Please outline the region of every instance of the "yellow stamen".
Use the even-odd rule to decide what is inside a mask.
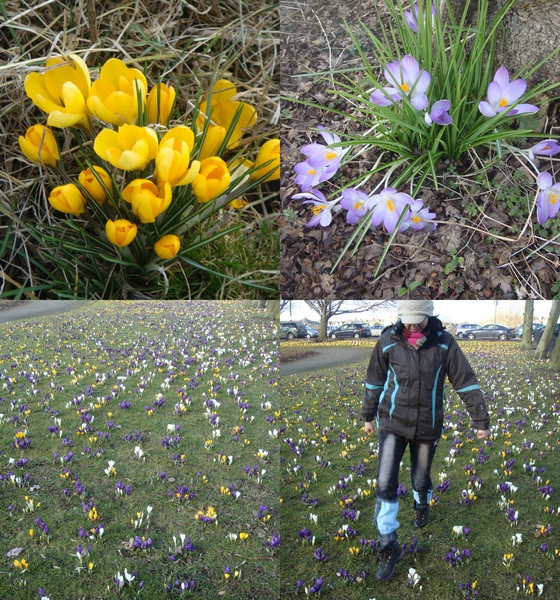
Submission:
[[[308,175],[312,175],[316,174],[316,170],[314,169],[310,169],[307,171]]]
[[[331,160],[335,159],[338,155],[336,152],[331,151],[325,153],[325,159],[330,161]]]
[[[400,85],[401,89],[406,93],[408,93],[410,90],[408,85],[406,82]]]
[[[387,207],[389,211],[393,212],[395,211],[395,207],[394,203],[390,200],[387,200]]]
[[[502,108],[507,106],[509,102],[504,98],[502,98],[499,103],[499,106],[502,107]]]
[[[422,218],[417,215],[413,217],[412,218],[413,223],[417,223],[422,222]]]
[[[549,199],[549,200],[551,204],[555,203],[558,199],[558,195],[554,194],[550,194]]]
[[[326,205],[317,205],[312,208],[312,212],[316,215],[322,212],[324,209]]]
[[[360,209],[363,204],[363,202],[356,202],[354,205],[354,210],[356,210]]]

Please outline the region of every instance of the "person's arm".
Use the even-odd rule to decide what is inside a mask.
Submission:
[[[376,419],[380,395],[384,387],[387,375],[388,365],[387,359],[383,351],[384,345],[389,336],[381,336],[377,342],[373,350],[368,367],[365,384],[365,389],[361,413],[362,418],[365,422],[364,430],[366,434],[371,434],[374,432],[373,421]]]
[[[450,382],[464,403],[473,422],[473,426],[477,431],[477,438],[480,439],[490,437],[490,417],[488,413],[485,401],[476,376],[472,368],[464,354],[454,338],[450,335],[449,347],[447,358],[446,370]]]

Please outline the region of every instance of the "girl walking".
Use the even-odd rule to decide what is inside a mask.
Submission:
[[[445,330],[440,320],[433,315],[434,305],[432,301],[397,301],[398,323],[384,330],[375,346],[368,366],[362,412],[365,434],[374,434],[374,419],[379,429],[379,454],[374,521],[379,533],[381,558],[376,577],[378,581],[385,581],[393,575],[397,563],[404,557],[404,549],[398,544],[396,531],[399,526],[397,493],[399,466],[406,448],[410,447],[411,477],[414,500],[414,527],[423,527],[428,524],[429,507],[432,496],[432,482],[430,474],[433,459],[443,428],[444,402],[444,384],[447,377],[465,404],[479,439],[490,437],[489,417],[481,390],[471,366],[452,335]]]

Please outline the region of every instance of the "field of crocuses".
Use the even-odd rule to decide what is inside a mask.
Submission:
[[[249,599],[271,594],[278,589],[279,504],[278,500],[276,423],[279,388],[277,329],[252,302],[132,302],[96,302],[81,311],[0,325],[0,598],[42,598],[189,597]]]
[[[382,585],[373,578],[377,569],[376,530],[372,524],[377,464],[377,436],[366,437],[359,419],[366,364],[282,378],[282,423],[278,429],[281,442],[282,506],[281,590],[284,598],[318,596],[340,600],[412,598],[446,599],[481,598],[513,599],[527,595],[560,598],[560,430],[560,377],[547,370],[512,342],[461,342],[487,396],[493,427],[491,440],[477,440],[464,406],[450,386],[444,434],[436,452],[432,472],[434,491],[429,525],[422,529],[414,529],[408,454],[403,461],[400,480],[399,541],[406,546],[406,554],[392,579]]]

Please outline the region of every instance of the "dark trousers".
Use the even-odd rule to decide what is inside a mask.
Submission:
[[[426,505],[431,501],[433,487],[430,473],[434,455],[439,440],[431,442],[420,442],[408,439],[386,431],[379,431],[379,450],[376,494],[375,523],[380,534],[380,542],[382,547],[396,540],[396,530],[399,526],[397,519],[398,505],[397,496],[399,469],[407,444],[410,448],[411,468],[411,478],[414,500],[418,505]]]

